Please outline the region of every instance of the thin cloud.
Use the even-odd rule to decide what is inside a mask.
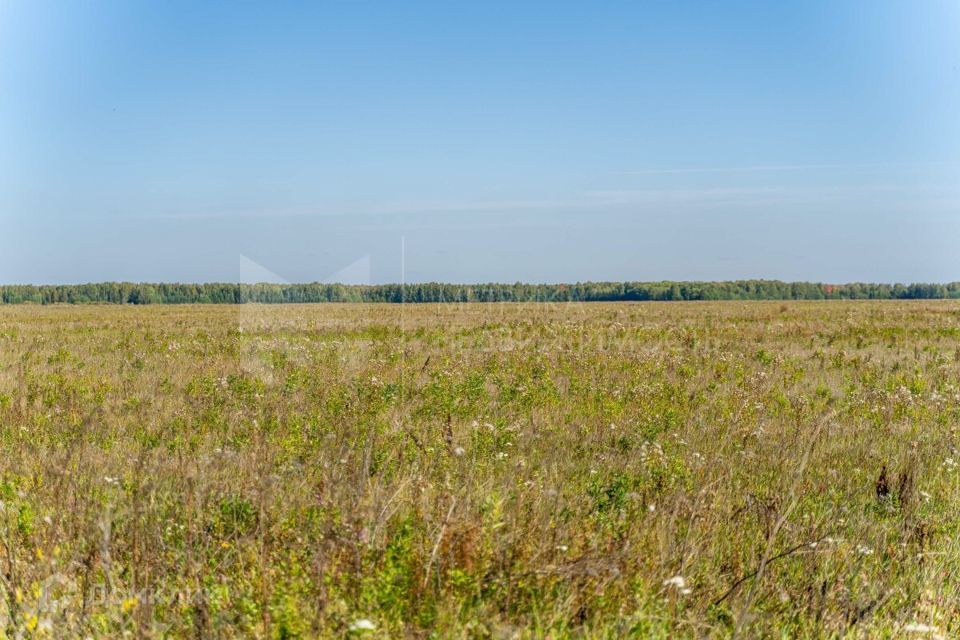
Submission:
[[[930,163],[858,163],[846,164],[842,163],[820,164],[755,165],[749,166],[682,168],[656,168],[625,171],[621,175],[655,175],[688,174],[737,173],[786,172],[831,169],[882,169],[916,167],[950,167],[954,164],[932,162]]]
[[[793,186],[744,186],[604,189],[581,191],[564,197],[537,199],[438,201],[352,204],[291,207],[222,209],[192,212],[169,212],[142,215],[142,219],[169,220],[234,220],[271,218],[370,217],[398,218],[413,215],[466,214],[488,214],[550,211],[557,212],[595,211],[599,207],[624,207],[629,206],[654,208],[673,205],[704,206],[739,204],[746,206],[801,204],[813,204],[844,201],[865,196],[898,195],[916,202],[920,199],[941,198],[955,199],[956,189],[936,184],[893,184],[873,181],[864,184]],[[762,169],[741,167],[741,171]],[[732,172],[739,169],[711,170]],[[815,165],[821,167],[845,165]]]

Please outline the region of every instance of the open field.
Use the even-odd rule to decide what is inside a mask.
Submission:
[[[960,635],[960,454],[960,303],[953,301],[857,302],[587,304],[0,307],[0,629],[9,637],[463,637],[935,637]]]

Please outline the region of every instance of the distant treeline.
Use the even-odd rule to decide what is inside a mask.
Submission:
[[[394,303],[469,302],[516,302],[724,300],[907,299],[960,298],[960,282],[945,284],[831,284],[761,280],[720,282],[592,282],[572,284],[477,284],[464,285],[433,283],[399,285],[285,284],[191,284],[99,283],[72,285],[0,285],[0,303],[69,304],[98,303],[112,304],[255,303],[384,302]]]

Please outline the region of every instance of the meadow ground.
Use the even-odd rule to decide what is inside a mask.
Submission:
[[[960,634],[960,453],[960,303],[912,301],[586,304],[0,307],[0,628],[7,637],[553,637],[948,637]]]

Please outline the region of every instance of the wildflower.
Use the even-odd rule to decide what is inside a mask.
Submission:
[[[561,544],[556,546],[556,550],[557,550],[564,553],[568,551],[569,547],[566,545]]]
[[[663,586],[669,586],[679,588],[684,588],[686,584],[685,579],[681,576],[677,575],[667,579],[662,582]]]
[[[856,547],[857,553],[861,555],[866,556],[873,554],[875,552],[869,547],[861,544]]]
[[[936,633],[940,630],[937,627],[925,624],[919,623],[910,623],[904,626],[904,631],[910,633]]]
[[[119,477],[105,476],[103,478],[105,482],[112,485],[117,486],[119,485]]]
[[[121,608],[124,613],[128,613],[136,607],[138,603],[138,599],[135,597],[130,597],[123,600],[121,604]]]
[[[455,456],[460,457],[464,455],[465,451],[464,447],[458,446],[454,448],[453,452]]]
[[[663,581],[663,586],[675,588],[681,595],[688,595],[692,593],[692,589],[687,587],[685,579],[683,576],[677,575]]]
[[[350,623],[349,628],[350,631],[372,631],[376,630],[376,625],[371,620],[367,619],[360,619]]]

